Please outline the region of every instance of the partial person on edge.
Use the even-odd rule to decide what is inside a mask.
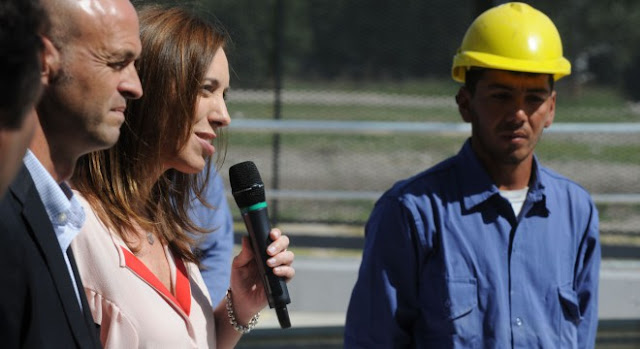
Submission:
[[[0,204],[0,268],[3,278],[0,288],[0,336],[4,348],[100,348],[100,345],[70,244],[82,227],[85,215],[80,204],[65,181],[72,176],[77,159],[83,154],[112,146],[118,139],[127,101],[142,96],[141,86],[133,63],[141,52],[136,11],[128,0],[41,0],[51,25],[50,29],[42,35],[43,53],[41,72],[44,88],[41,99],[37,104],[34,137],[23,159],[24,164]]]
[[[40,96],[42,89],[40,70],[40,62],[42,58],[43,45],[40,35],[48,30],[48,20],[39,0],[1,0],[0,5],[0,60],[0,198],[2,198],[8,186],[20,168],[24,154],[32,138],[35,127],[36,118],[34,107]]]
[[[455,98],[463,120],[471,124],[471,135],[458,154],[408,179],[398,182],[378,200],[366,226],[365,248],[357,282],[353,290],[346,318],[345,348],[594,348],[598,323],[598,283],[601,254],[599,242],[598,213],[589,193],[579,185],[543,166],[533,152],[545,128],[550,127],[555,117],[557,95],[553,83],[570,72],[570,62],[563,57],[561,40],[555,25],[546,15],[524,3],[509,3],[487,10],[471,24],[453,61],[452,77],[463,84]]]
[[[215,162],[211,161],[208,176],[208,183],[201,196],[209,205],[205,205],[197,197],[193,198],[189,213],[192,221],[198,226],[211,231],[203,236],[194,236],[195,247],[194,251],[200,263],[200,271],[210,295],[212,304],[216,304],[223,299],[229,286],[234,242],[234,233],[233,218],[230,210],[225,192],[225,187],[221,176],[215,168]]]

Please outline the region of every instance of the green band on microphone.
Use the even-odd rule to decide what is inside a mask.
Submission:
[[[257,210],[268,207],[266,202],[260,202],[258,203],[257,203],[248,207],[242,208],[241,211],[242,214],[248,213],[248,212]]]

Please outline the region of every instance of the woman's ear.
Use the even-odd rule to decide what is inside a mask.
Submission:
[[[471,115],[470,111],[471,95],[468,89],[463,85],[459,90],[455,98],[461,118],[466,122],[471,122]]]
[[[43,43],[43,49],[41,55],[41,79],[42,83],[45,87],[49,85],[52,77],[56,75],[60,68],[60,54],[58,50],[48,38],[44,36],[40,36]]]

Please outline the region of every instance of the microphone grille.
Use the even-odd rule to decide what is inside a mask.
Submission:
[[[251,161],[246,161],[234,165],[229,168],[229,178],[233,196],[239,207],[247,207],[265,201],[264,185],[256,165]]]
[[[239,191],[250,187],[256,184],[263,184],[262,180],[258,170],[255,164],[251,161],[246,161],[234,165],[229,168],[229,175],[230,183],[232,191]]]

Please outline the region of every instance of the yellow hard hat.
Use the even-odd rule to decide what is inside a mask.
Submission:
[[[543,13],[525,3],[513,2],[491,8],[480,15],[469,27],[453,60],[452,75],[453,79],[459,82],[465,82],[465,72],[471,67],[477,67],[524,72],[553,74],[554,81],[571,73],[571,63],[563,57],[563,51],[560,36],[553,22]]]

